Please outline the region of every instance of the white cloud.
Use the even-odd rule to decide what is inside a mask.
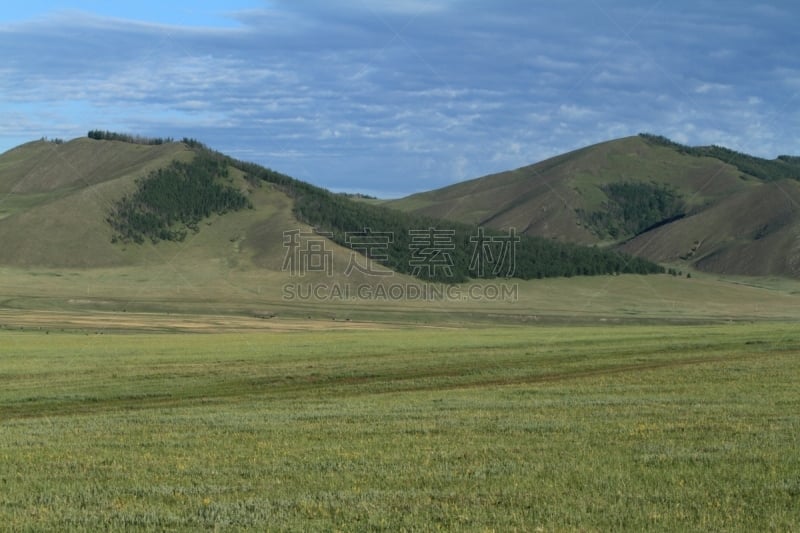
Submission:
[[[564,118],[570,120],[577,120],[586,118],[591,116],[595,113],[587,108],[576,105],[568,104],[563,104],[559,106],[559,114]]]
[[[706,94],[712,92],[728,91],[733,88],[728,85],[717,83],[711,83],[703,82],[698,85],[694,90],[695,93],[702,94]]]
[[[455,3],[454,1],[418,0],[371,0],[368,2],[356,2],[355,6],[369,9],[374,11],[413,15],[439,13],[445,11]]]

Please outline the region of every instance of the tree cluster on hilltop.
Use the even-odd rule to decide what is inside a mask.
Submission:
[[[774,161],[757,157],[716,145],[693,147],[680,144],[662,136],[645,133],[640,133],[639,136],[652,145],[669,147],[680,153],[697,157],[710,157],[718,159],[737,168],[742,172],[766,181],[786,179],[793,179],[800,180],[800,157],[784,155],[779,156]]]
[[[90,130],[88,133],[88,138],[96,140],[101,140],[118,141],[135,144],[146,145],[160,145],[175,142],[172,138],[147,137],[138,135],[134,135],[101,130]]]

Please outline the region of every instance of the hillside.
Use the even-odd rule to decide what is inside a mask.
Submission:
[[[651,273],[664,271],[658,265],[614,251],[594,249],[527,236],[509,236],[489,230],[473,241],[479,230],[466,222],[437,228],[438,220],[418,214],[406,214],[327,191],[254,164],[235,160],[190,139],[179,142],[146,139],[107,132],[89,132],[92,138],[60,143],[41,141],[24,145],[0,156],[0,210],[0,265],[27,268],[98,268],[154,265],[179,261],[189,266],[205,261],[223,261],[242,269],[268,269],[289,276],[286,271],[287,231],[296,231],[297,242],[291,236],[298,262],[309,258],[301,253],[312,241],[326,243],[316,259],[327,257],[342,266],[335,276],[328,269],[314,270],[315,275],[351,280],[380,278],[360,261],[361,268],[351,269],[354,252],[367,256],[384,269],[422,279],[452,283],[474,278],[517,277],[522,279],[617,273]],[[476,262],[474,249],[481,249],[481,260]]]
[[[800,173],[795,158],[784,156],[775,160],[764,160],[717,147],[690,148],[652,136],[644,135],[611,141],[584,148],[529,166],[390,201],[387,205],[401,210],[505,229],[513,226],[525,234],[554,238],[562,241],[611,246],[644,258],[681,267],[726,274],[800,276],[797,238],[800,233],[800,206],[797,195]]]
[[[167,169],[176,162],[190,162],[197,157],[197,149],[179,141],[155,146],[117,141],[80,138],[61,144],[41,141],[25,144],[0,156],[0,265],[21,268],[52,268],[56,269],[126,267],[141,268],[143,277],[153,266],[174,264],[181,267],[202,269],[205,264],[222,263],[236,269],[280,271],[283,252],[283,228],[311,230],[292,215],[293,202],[287,195],[273,186],[249,183],[239,169],[230,168],[230,183],[245,193],[253,208],[205,218],[196,233],[190,233],[183,242],[173,241],[133,243],[114,242],[116,230],[106,220],[119,201],[136,190],[138,181],[154,172]],[[347,251],[331,243],[330,250],[341,262],[348,256]]]
[[[111,245],[111,228],[102,222],[114,199],[132,189],[134,180],[141,174],[166,165],[173,160],[188,160],[194,155],[183,145],[146,146],[120,142],[99,142],[88,139],[77,139],[63,144],[41,141],[25,144],[0,156],[0,193],[3,197],[0,207],[0,264],[19,266],[105,266],[131,264],[139,260],[130,253]],[[147,260],[149,255],[145,252],[140,259]]]
[[[777,275],[800,277],[800,181],[784,179],[763,184],[755,189],[732,194],[693,215],[638,236],[619,247],[630,253],[669,263],[689,263],[701,270],[723,274],[752,275],[762,276]]]

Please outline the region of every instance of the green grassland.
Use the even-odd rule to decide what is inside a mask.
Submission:
[[[500,325],[553,324],[654,323],[700,324],[733,321],[800,321],[800,282],[783,278],[723,278],[695,272],[690,279],[665,275],[649,276],[632,275],[562,278],[526,281],[510,280],[483,280],[447,287],[444,299],[394,299],[378,291],[378,286],[427,287],[413,278],[398,275],[387,278],[349,276],[293,278],[277,270],[244,268],[230,260],[206,260],[201,247],[176,248],[175,263],[156,264],[146,270],[140,267],[79,270],[24,270],[0,267],[0,328],[55,330],[68,329],[112,330],[116,329],[181,330],[180,321],[208,320],[210,332],[230,329],[224,323],[245,318],[271,317],[248,325],[246,329],[273,329],[297,320],[338,324],[347,321],[387,324],[464,326],[471,324]],[[328,286],[352,287],[351,299],[335,297],[332,291],[310,298],[301,297],[300,291]],[[346,265],[346,252],[334,248],[337,264]],[[363,285],[373,290],[360,300],[356,290]],[[285,287],[301,287],[292,293],[296,298],[285,298]],[[215,239],[211,231],[197,235],[197,239]],[[136,317],[142,328],[130,323]],[[498,293],[498,287],[509,292]]]
[[[704,326],[524,327],[401,329],[199,335],[127,334],[96,335],[0,331],[0,522],[5,530],[256,530],[671,531],[786,531],[800,528],[800,396],[800,336],[794,324],[765,323]]]

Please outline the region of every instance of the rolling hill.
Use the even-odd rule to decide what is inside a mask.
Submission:
[[[341,196],[251,163],[234,160],[191,139],[174,142],[92,131],[89,137],[63,143],[44,140],[26,144],[0,155],[0,265],[22,268],[82,268],[141,267],[178,261],[188,265],[222,261],[241,269],[268,270],[285,274],[286,231],[296,231],[303,251],[311,240],[324,240],[326,251],[316,256],[344,266],[351,264],[353,250],[398,273],[433,281],[460,282],[468,279],[511,275],[525,279],[546,277],[619,273],[650,273],[663,271],[659,265],[611,250],[600,250],[525,236],[517,237],[516,265],[500,265],[508,249],[498,232],[485,234],[480,246],[496,249],[485,264],[472,264],[476,226],[448,223],[445,232],[426,233],[440,222],[422,214],[407,214]],[[337,275],[352,282],[377,276],[362,269],[347,272],[343,266]],[[331,272],[314,270],[316,275],[334,277]],[[447,241],[442,249],[436,248],[444,237]]]
[[[686,147],[652,135],[639,135],[586,147],[536,164],[387,202],[388,206],[405,211],[504,229],[514,227],[523,233],[570,242],[611,247],[658,262],[720,274],[800,276],[800,168],[795,157],[783,156],[775,160],[764,160],[718,147]]]
[[[191,270],[217,276],[228,271],[257,272],[265,279],[282,278],[283,230],[295,228],[310,232],[311,227],[298,221],[292,212],[293,200],[271,184],[255,184],[246,180],[242,171],[231,167],[230,182],[245,194],[253,207],[223,215],[213,214],[199,223],[199,231],[189,234],[185,240],[135,243],[114,242],[117,231],[107,220],[115,205],[136,190],[138,180],[178,162],[185,163],[197,158],[197,148],[182,142],[150,145],[113,140],[79,138],[62,144],[40,141],[25,144],[0,156],[0,265],[24,270],[114,269],[131,271],[139,279],[148,278],[148,272],[170,267],[177,271]],[[347,261],[350,251],[329,242],[327,248],[337,262]],[[315,279],[312,271],[307,279]]]

